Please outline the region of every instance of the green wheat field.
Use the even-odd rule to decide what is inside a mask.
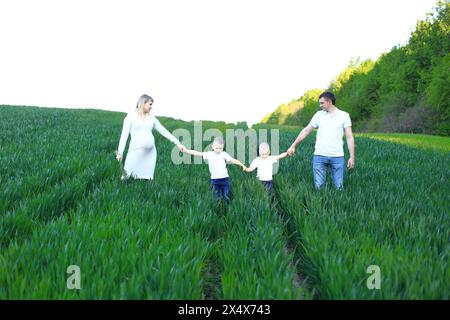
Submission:
[[[236,166],[228,165],[233,200],[227,208],[217,206],[209,189],[209,173],[207,165],[174,165],[171,160],[172,144],[155,132],[158,157],[154,181],[120,181],[121,169],[115,155],[125,114],[98,110],[78,110],[9,106],[0,106],[0,299],[303,299],[448,299],[450,290],[449,247],[450,215],[450,138],[394,134],[356,134],[356,170],[345,175],[345,192],[339,192],[330,187],[318,192],[314,190],[312,179],[312,159],[315,137],[311,136],[300,145],[295,156],[280,161],[279,171],[274,177],[275,198],[269,197],[254,175],[244,173]],[[301,128],[280,127],[280,150],[285,152]],[[370,290],[366,283],[369,275],[367,268],[372,265],[380,266],[381,289]],[[71,290],[67,287],[69,265],[80,266],[81,289]],[[161,117],[160,122],[171,131],[177,128],[193,129],[193,123]],[[205,122],[202,127],[224,130],[234,126],[224,123]]]

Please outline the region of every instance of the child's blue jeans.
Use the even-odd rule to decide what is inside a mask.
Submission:
[[[344,157],[330,157],[318,155],[314,155],[313,164],[314,182],[316,189],[321,189],[326,182],[327,169],[330,165],[333,183],[337,189],[343,189],[343,180],[344,176],[345,162]]]
[[[273,187],[273,182],[272,180],[268,181],[264,181],[260,180],[260,181],[264,186],[268,193],[272,193]]]
[[[216,196],[218,199],[222,198],[227,201],[229,200],[229,188],[230,190],[229,183],[229,177],[225,177],[227,178],[215,179],[211,179],[211,188],[214,189]]]

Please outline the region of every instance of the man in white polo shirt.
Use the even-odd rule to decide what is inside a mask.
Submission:
[[[343,137],[344,131],[350,156],[347,165],[348,169],[353,169],[355,164],[354,144],[354,140],[351,127],[351,120],[348,113],[338,109],[335,105],[336,99],[334,95],[330,92],[324,92],[319,97],[319,103],[321,110],[314,115],[310,122],[301,132],[288,150],[288,155],[293,155],[298,144],[315,129],[318,129],[316,140],[313,164],[314,182],[316,189],[321,189],[324,185],[326,181],[326,172],[329,165],[331,168],[331,173],[333,182],[336,188],[343,189],[343,181],[345,165],[343,146]]]

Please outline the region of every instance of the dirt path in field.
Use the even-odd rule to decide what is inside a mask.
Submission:
[[[204,272],[203,276],[205,280],[203,287],[204,297],[205,300],[217,300],[221,299],[222,286],[221,285],[221,277],[222,271],[216,263],[211,261],[208,265]]]
[[[203,283],[204,300],[217,300],[221,299],[222,291],[221,279],[221,275],[223,271],[220,267],[219,261],[214,254],[207,260],[207,264],[203,274],[204,284]],[[217,243],[217,240],[214,244],[214,247]]]
[[[210,238],[208,240],[212,245],[213,247],[206,261],[206,266],[204,270],[203,276],[204,282],[203,286],[204,300],[218,300],[223,298],[222,291],[221,276],[223,272],[223,267],[220,260],[218,253],[220,249],[221,241],[224,236],[224,229],[223,218],[224,212],[216,212],[216,218],[217,228]]]
[[[297,262],[300,258],[299,252],[301,244],[298,239],[298,231],[295,230],[295,227],[288,214],[283,208],[278,193],[274,190],[274,196],[272,200],[272,206],[275,213],[279,215],[285,227],[285,232],[287,235],[287,241],[284,248],[284,255],[292,257],[291,265],[295,272],[291,287],[295,289],[303,288],[303,293],[299,299],[309,298],[317,298],[315,289],[309,283],[305,274],[300,270]],[[218,252],[221,240],[224,236],[224,226],[221,221],[217,230],[214,234],[208,241],[213,244],[213,249],[206,262],[206,266],[203,273],[204,285],[203,283],[204,300],[218,300],[222,298],[221,276],[223,272],[223,267],[220,263],[220,259],[218,256]],[[223,218],[218,213],[218,220]]]
[[[308,283],[306,275],[300,270],[297,264],[294,262],[299,261],[300,257],[299,252],[300,248],[300,244],[298,238],[298,230],[296,230],[288,215],[282,206],[278,192],[280,192],[274,187],[274,194],[272,202],[273,205],[277,214],[280,216],[286,227],[286,234],[289,236],[284,249],[286,255],[292,255],[294,261],[292,261],[292,266],[296,271],[296,273],[293,282],[293,287],[297,289],[297,288],[302,287],[307,293],[302,296],[303,299],[305,295],[306,296],[312,296],[314,299],[317,298],[316,293],[317,291]]]

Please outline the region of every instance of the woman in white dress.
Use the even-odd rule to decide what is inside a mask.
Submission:
[[[153,179],[156,164],[157,154],[154,137],[151,130],[156,129],[162,135],[176,145],[182,151],[187,149],[165,128],[164,128],[156,117],[150,114],[153,102],[153,98],[147,95],[142,95],[138,101],[135,112],[130,113],[125,117],[117,154],[117,159],[119,162],[122,160],[123,152],[130,134],[132,134],[124,167],[127,177],[122,177],[122,179],[129,177],[140,179]]]

